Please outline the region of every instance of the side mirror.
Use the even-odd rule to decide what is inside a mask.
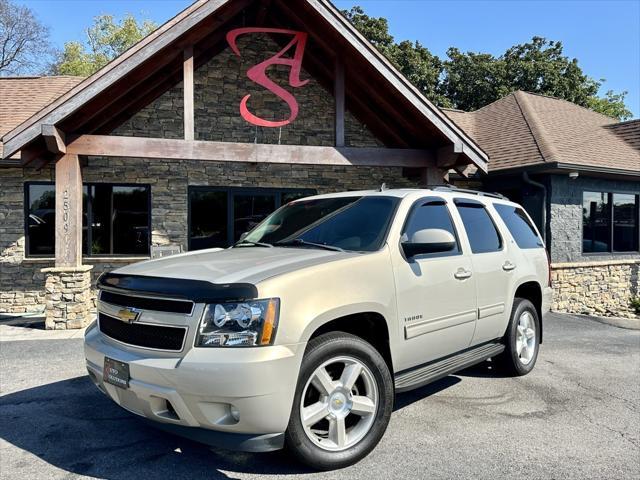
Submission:
[[[457,244],[454,236],[448,231],[441,229],[426,229],[417,231],[413,234],[412,238],[401,243],[402,248],[407,258],[422,254],[439,253],[448,252],[454,250]]]
[[[243,241],[247,236],[248,236],[249,232],[245,232],[240,235],[239,242]]]

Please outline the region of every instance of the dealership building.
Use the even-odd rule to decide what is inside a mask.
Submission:
[[[636,121],[621,124],[563,101],[517,92],[474,113],[437,109],[359,34],[328,0],[283,1],[199,0],[91,77],[0,78],[0,128],[2,155],[0,166],[0,313],[46,312],[47,328],[77,328],[89,322],[95,307],[95,281],[99,274],[129,263],[183,251],[228,246],[280,205],[309,194],[390,186],[411,188],[450,184],[500,191],[524,205],[544,233],[553,260],[557,310],[632,316],[629,301],[637,293],[639,265],[640,124]]]

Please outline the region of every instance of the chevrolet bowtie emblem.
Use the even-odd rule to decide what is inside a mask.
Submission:
[[[137,309],[131,308],[126,308],[118,311],[117,316],[120,320],[128,323],[132,323],[136,321],[141,313]]]

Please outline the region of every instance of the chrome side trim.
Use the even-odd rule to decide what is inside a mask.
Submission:
[[[410,339],[417,336],[468,323],[476,321],[477,313],[475,309],[450,315],[441,317],[434,319],[425,319],[406,326],[405,327],[405,339]]]

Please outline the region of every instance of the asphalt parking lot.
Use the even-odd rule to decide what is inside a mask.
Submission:
[[[568,315],[555,315],[545,323],[545,339],[535,372],[523,378],[499,378],[485,364],[463,372],[416,391],[400,395],[386,435],[374,453],[359,464],[341,471],[316,474],[296,464],[286,453],[248,454],[209,450],[203,446],[154,430],[113,404],[95,389],[85,374],[81,338],[0,342],[0,477],[26,479],[89,478],[115,479],[276,478],[338,478],[433,479],[564,478],[640,479],[640,331],[627,330]]]

